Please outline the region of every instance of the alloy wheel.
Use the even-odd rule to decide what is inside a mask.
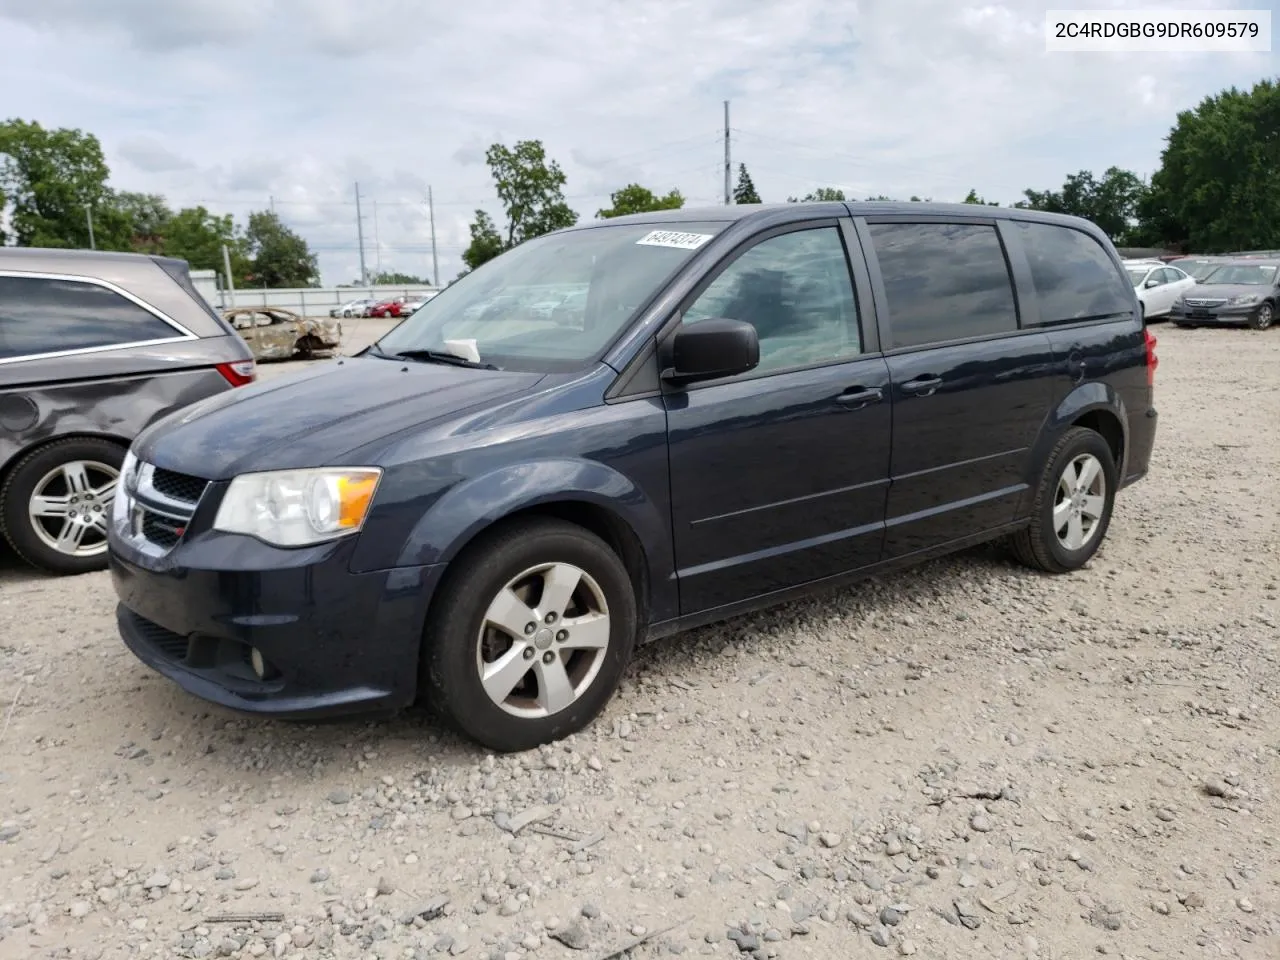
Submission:
[[[1077,551],[1089,543],[1100,528],[1106,505],[1106,476],[1100,461],[1091,454],[1085,453],[1074,458],[1067,464],[1058,483],[1052,517],[1053,528],[1060,544],[1067,550]]]
[[[36,483],[28,505],[28,512],[33,530],[45,545],[61,554],[83,558],[99,556],[107,550],[107,529],[118,478],[118,470],[109,464],[91,460],[73,460],[50,470]]]
[[[611,626],[607,601],[598,583],[580,567],[560,561],[528,568],[509,581],[490,601],[476,640],[476,665],[483,688],[493,703],[509,714],[524,719],[541,719],[560,712],[574,704],[591,687],[604,663],[609,644]]]

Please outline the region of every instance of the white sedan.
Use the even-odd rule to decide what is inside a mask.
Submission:
[[[1167,265],[1159,261],[1145,261],[1135,260],[1125,262],[1124,266],[1135,288],[1138,298],[1142,304],[1145,319],[1150,320],[1168,317],[1175,302],[1196,284],[1195,279],[1178,268]]]

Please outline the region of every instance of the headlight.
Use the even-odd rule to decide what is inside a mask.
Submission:
[[[1227,304],[1236,306],[1256,304],[1262,300],[1261,295],[1243,295],[1228,299]]]
[[[128,450],[120,469],[117,488],[117,493],[124,491],[131,493],[136,490],[137,482],[137,472],[138,460],[133,451]]]
[[[215,530],[252,536],[271,544],[284,547],[304,546],[329,540],[361,530],[382,474],[378,468],[319,468],[244,474],[232,481],[222,501],[214,522]]]

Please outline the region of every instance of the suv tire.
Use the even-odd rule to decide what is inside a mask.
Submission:
[[[110,519],[114,487],[107,484],[117,477],[126,453],[124,446],[104,438],[80,437],[60,440],[35,449],[18,460],[0,488],[0,532],[23,560],[36,567],[54,574],[79,574],[107,568],[106,526]],[[37,496],[46,496],[54,500],[69,499],[63,506],[69,516],[47,512],[42,519],[33,514],[33,500]],[[62,529],[80,534],[81,547],[76,553],[57,548],[56,542]],[[87,490],[72,489],[71,476],[88,478]],[[91,525],[83,524],[79,518],[88,516],[97,521]]]
[[[612,696],[633,652],[637,628],[636,595],[625,565],[603,540],[581,527],[555,519],[535,518],[501,526],[466,548],[440,583],[426,626],[419,686],[429,703],[465,735],[498,752],[527,750],[577,732],[592,722]]]
[[[1035,493],[1030,524],[1011,537],[1014,554],[1024,564],[1047,573],[1065,573],[1081,568],[1091,559],[1100,546],[1109,526],[1117,487],[1117,470],[1110,447],[1101,435],[1087,428],[1072,427],[1063,434],[1048,457]]]

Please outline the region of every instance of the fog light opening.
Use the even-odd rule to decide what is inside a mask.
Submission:
[[[277,672],[273,666],[267,661],[259,649],[255,647],[250,650],[250,664],[254,673],[259,680],[269,680],[277,676]]]

